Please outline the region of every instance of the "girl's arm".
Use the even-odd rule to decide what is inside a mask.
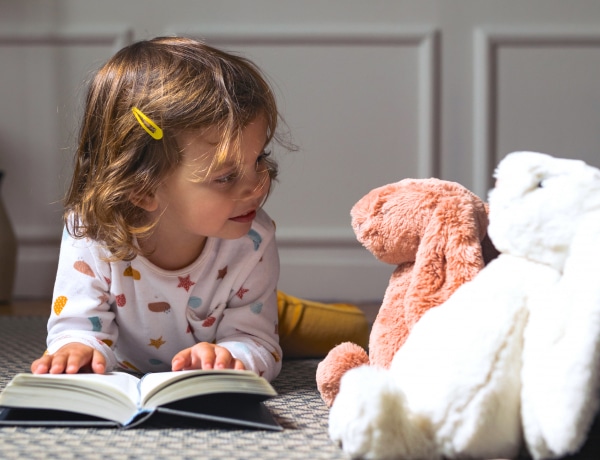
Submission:
[[[75,240],[64,231],[62,240],[58,267],[54,290],[52,311],[48,323],[47,354],[62,357],[60,361],[68,360],[69,353],[64,357],[65,350],[77,350],[72,353],[80,353],[81,347],[65,347],[71,344],[79,344],[85,346],[89,351],[83,355],[89,357],[88,364],[92,363],[93,356],[97,357],[96,363],[100,362],[99,356],[103,357],[105,370],[110,370],[116,366],[116,360],[111,347],[117,341],[117,328],[110,307],[110,264],[102,260],[102,248],[97,244],[87,239]],[[100,366],[92,366],[93,370],[100,369]],[[76,362],[86,362],[85,358]]]

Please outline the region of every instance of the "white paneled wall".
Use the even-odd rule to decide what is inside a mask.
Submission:
[[[2,192],[19,240],[19,261],[15,291],[17,297],[48,297],[51,293],[61,231],[60,200],[68,183],[82,97],[89,74],[126,42],[166,34],[181,34],[205,39],[209,43],[250,57],[264,70],[274,85],[283,115],[299,152],[277,151],[282,176],[266,208],[277,222],[282,265],[280,288],[298,296],[328,300],[374,301],[382,297],[392,268],[377,261],[355,241],[348,214],[352,205],[371,188],[408,177],[438,177],[461,182],[484,198],[493,183],[492,168],[509,151],[528,149],[585,160],[600,167],[600,3],[595,0],[523,0],[519,2],[491,0],[334,0],[326,2],[314,0],[171,0],[103,0],[0,0],[0,168],[6,172]]]
[[[474,30],[474,70],[475,74],[474,123],[474,165],[473,186],[479,193],[493,187],[491,176],[494,167],[506,153],[517,150],[536,150],[567,157],[579,158],[600,168],[600,47],[600,23],[595,26],[567,27],[557,24],[542,26],[529,26],[479,27]]]

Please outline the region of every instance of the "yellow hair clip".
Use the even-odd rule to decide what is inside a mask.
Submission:
[[[147,133],[156,140],[160,140],[163,136],[163,132],[161,128],[157,125],[148,117],[140,110],[136,106],[131,109],[133,113],[138,122]]]

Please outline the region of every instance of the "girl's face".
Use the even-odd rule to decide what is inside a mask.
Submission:
[[[185,132],[176,137],[178,145],[183,149],[183,161],[158,189],[153,197],[147,199],[148,205],[143,207],[159,220],[152,237],[140,243],[143,247],[154,251],[149,259],[162,268],[181,268],[199,256],[207,237],[230,239],[240,238],[248,233],[258,210],[269,191],[270,181],[265,161],[268,154],[264,150],[267,137],[267,127],[265,119],[259,116],[244,128],[241,139],[241,164],[226,163],[212,171],[203,179],[216,152],[219,132],[215,129]]]

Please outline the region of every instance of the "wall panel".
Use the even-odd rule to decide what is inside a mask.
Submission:
[[[131,29],[108,27],[91,30],[35,31],[21,30],[17,32],[0,33],[0,94],[3,107],[11,110],[0,110],[0,155],[2,167],[6,172],[3,196],[19,242],[18,267],[15,285],[15,297],[45,297],[51,294],[58,257],[58,250],[62,225],[61,200],[70,180],[71,162],[85,81],[96,67],[116,50],[131,40]]]
[[[88,74],[120,47],[132,40],[173,33],[202,37],[213,44],[248,56],[259,64],[273,83],[297,153],[275,149],[283,173],[266,208],[277,222],[282,264],[281,288],[292,294],[313,298],[367,301],[381,299],[392,268],[378,261],[355,241],[348,214],[353,204],[370,189],[407,177],[436,176],[460,181],[484,198],[492,184],[493,167],[508,151],[528,149],[583,159],[600,167],[600,102],[597,88],[600,74],[600,3],[595,0],[524,0],[516,3],[493,0],[373,0],[290,1],[282,0],[221,0],[172,0],[167,7],[158,0],[21,0],[0,2],[0,167],[8,173],[2,191],[17,232],[20,246],[16,291],[18,297],[47,297],[51,293],[60,236],[60,199],[68,182],[82,94]]]
[[[350,226],[350,209],[361,196],[372,188],[407,177],[430,177],[436,175],[438,166],[437,81],[439,56],[437,33],[433,28],[395,27],[330,27],[244,28],[213,25],[209,27],[175,26],[166,30],[203,39],[219,47],[241,52],[266,70],[276,89],[282,112],[299,151],[279,155],[281,170],[280,181],[266,207],[277,223],[282,269],[280,288],[291,293],[319,298],[355,299],[364,301],[381,298],[390,272],[390,267],[378,262],[358,244]]]
[[[581,159],[600,168],[600,132],[598,128],[600,121],[600,29],[569,29],[558,27],[532,28],[499,27],[490,29],[481,28],[475,31],[475,75],[474,182],[478,193],[483,197],[493,185],[492,174],[494,166],[508,153],[519,150],[539,151],[561,157]]]

